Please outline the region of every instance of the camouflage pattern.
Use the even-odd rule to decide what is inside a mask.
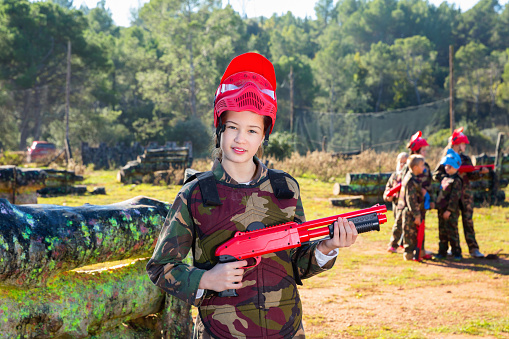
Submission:
[[[461,197],[459,206],[461,214],[465,238],[470,252],[480,248],[476,240],[473,219],[473,193],[471,189],[471,181],[478,180],[484,176],[478,170],[471,172],[459,174],[463,182],[463,192]],[[433,173],[433,179],[440,182],[446,175],[445,168],[443,165],[439,164]],[[462,161],[461,165],[473,165],[470,157],[464,154],[460,154],[461,160]]]
[[[392,230],[391,237],[389,245],[394,248],[398,248],[401,240],[402,230],[402,215],[397,207],[397,202],[401,192],[397,192],[393,197],[392,204],[392,208],[394,215],[395,221]],[[387,182],[383,196],[385,200],[389,191],[396,186],[401,183],[402,179],[402,173],[393,172]]]
[[[463,182],[461,178],[458,174],[451,176],[447,176],[442,179],[439,193],[437,199],[437,205],[439,224],[439,254],[446,256],[449,244],[450,245],[453,255],[457,255],[461,254],[461,250],[458,229],[459,208],[461,198],[463,193]],[[449,219],[445,221],[443,215],[446,210],[451,212]]]
[[[304,222],[305,218],[297,182],[289,176],[286,177],[289,188],[294,194],[294,198],[279,200],[275,198],[268,176],[267,168],[256,157],[257,171],[252,182],[248,185],[240,185],[224,171],[219,161],[215,162],[212,169],[222,206],[207,206],[202,203],[202,196],[196,180],[186,184],[178,194],[163,227],[153,255],[147,265],[147,271],[151,280],[162,289],[188,303],[199,307],[199,317],[205,329],[198,337],[203,338],[212,335],[219,338],[249,337],[278,338],[287,338],[295,335],[301,326],[302,316],[302,307],[293,274],[292,262],[296,263],[299,276],[303,280],[333,267],[335,260],[331,260],[322,267],[317,264],[315,254],[317,242],[305,245],[300,248],[264,255],[259,265],[245,270],[243,281],[244,287],[237,290],[238,297],[224,298],[218,297],[215,291],[206,291],[201,298],[196,299],[199,283],[204,271],[211,268],[218,262],[214,254],[217,246],[229,239],[238,231],[244,231],[255,220],[269,226],[291,221]],[[194,265],[187,265],[181,261],[193,249]]]
[[[388,172],[389,173],[377,173],[373,174],[369,173],[348,173],[346,176],[346,185],[381,185],[388,180],[392,173]]]
[[[417,237],[418,225],[415,224],[415,218],[420,215],[422,222],[424,213],[424,197],[421,190],[422,188],[421,184],[415,175],[411,171],[407,171],[402,181],[402,187],[400,191],[400,195],[398,201],[398,209],[402,215],[403,235],[402,234],[403,240],[404,252],[407,254],[413,254],[417,246]]]
[[[384,192],[384,186],[382,185],[349,185],[339,184],[339,194],[360,195],[375,195],[380,194]]]
[[[433,178],[431,170],[429,165],[426,161],[425,164],[425,169],[423,173],[417,176],[415,176],[416,180],[420,183],[422,188],[423,188],[429,193],[430,197],[430,202],[435,202],[436,198],[436,193],[434,188],[432,184],[434,179]],[[405,164],[402,170],[402,177],[404,177],[409,170],[407,164]]]
[[[200,317],[197,317],[195,327],[194,325],[193,339],[214,339],[214,337],[206,331],[205,327]],[[299,328],[292,338],[293,339],[305,339],[305,332],[302,323],[301,324]]]

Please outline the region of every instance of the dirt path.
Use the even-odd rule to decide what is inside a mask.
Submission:
[[[428,261],[424,263],[404,263],[402,268],[395,267],[395,277],[400,276],[402,272],[413,274],[415,278],[410,278],[403,284],[397,282],[393,284],[387,278],[387,272],[381,273],[387,267],[378,267],[374,264],[361,265],[356,271],[338,272],[325,288],[316,287],[300,289],[304,307],[304,323],[307,336],[311,338],[480,338],[509,338],[509,260],[502,255],[499,260],[467,259],[459,263],[451,261]],[[377,255],[390,255],[381,252]],[[323,279],[318,276],[311,279]]]

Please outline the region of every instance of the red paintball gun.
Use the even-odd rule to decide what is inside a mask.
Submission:
[[[495,165],[493,164],[489,165],[480,165],[476,166],[470,165],[461,165],[459,168],[458,172],[461,173],[467,173],[472,172],[477,170],[481,170],[483,168],[487,168],[491,170],[493,170],[495,169]]]
[[[424,219],[418,227],[417,242],[417,247],[415,252],[414,259],[416,261],[421,261],[423,256],[426,254],[422,252],[422,248],[424,240],[425,230],[425,222]]]
[[[395,186],[391,189],[388,191],[387,196],[388,197],[394,196],[395,194],[401,190],[401,188],[402,184],[400,182],[399,184]]]
[[[253,258],[257,262],[252,266],[246,268],[257,266],[261,261],[262,255],[299,247],[303,244],[317,238],[326,236],[332,238],[334,230],[333,223],[340,217],[345,218],[354,223],[358,233],[364,233],[370,231],[380,231],[379,225],[388,222],[385,214],[387,211],[386,205],[377,205],[373,207],[345,213],[320,219],[308,221],[300,224],[296,222],[288,222],[283,224],[272,226],[266,226],[260,222],[255,222],[248,226],[247,231],[243,232],[239,231],[234,234],[234,237],[224,243],[217,248],[215,254],[218,258],[220,263],[224,263]],[[236,291],[233,289],[220,292],[218,296],[237,296]]]

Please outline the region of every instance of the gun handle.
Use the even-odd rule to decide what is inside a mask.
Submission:
[[[218,296],[221,297],[234,297],[238,296],[235,289],[230,289],[218,293]]]

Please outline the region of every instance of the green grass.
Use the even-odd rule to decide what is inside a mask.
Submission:
[[[504,261],[490,261],[469,259],[465,240],[460,225],[460,239],[466,259],[458,264],[452,261],[430,262],[424,265],[403,261],[402,255],[391,255],[385,252],[394,219],[391,210],[387,214],[388,222],[381,226],[380,232],[370,232],[361,235],[362,245],[357,244],[347,249],[342,249],[334,267],[326,272],[307,280],[299,289],[333,288],[341,284],[346,288],[347,294],[335,295],[326,298],[322,303],[329,304],[339,301],[340,307],[347,307],[350,299],[356,300],[383,293],[392,288],[416,291],[420,288],[427,287],[443,286],[448,288],[466,283],[481,281],[490,289],[495,289],[505,297],[505,301],[509,306],[509,266],[506,261],[509,256],[509,207],[494,206],[478,208],[474,210],[474,223],[478,242],[483,253],[498,253]],[[451,320],[447,326],[421,328],[410,323],[406,326],[394,328],[388,325],[381,326],[366,322],[361,325],[347,326],[338,333],[333,331],[329,324],[326,314],[304,314],[305,323],[319,329],[306,335],[311,339],[343,337],[366,338],[434,338],[443,337],[449,334],[482,337],[509,338],[509,316],[507,311],[500,314],[487,310],[485,314],[472,314],[465,320],[461,314],[445,313]],[[140,195],[146,196],[171,203],[181,186],[156,186],[147,184],[131,185],[124,185],[116,181],[116,171],[94,171],[85,174],[83,184],[87,185],[90,192],[96,186],[106,186],[106,195],[65,196],[44,198],[39,198],[39,203],[76,206],[86,203],[102,205],[124,201]],[[315,219],[338,214],[354,210],[354,208],[340,208],[332,206],[328,199],[336,197],[332,194],[333,182],[322,182],[310,176],[298,179],[307,220]],[[435,252],[438,248],[438,220],[435,209],[426,215],[426,249]],[[424,269],[428,265],[436,265],[440,269],[429,272]],[[484,296],[476,296],[472,302],[482,303]],[[457,274],[451,274],[451,268],[456,269]],[[383,314],[373,314],[372,317],[382,317]],[[192,313],[196,317],[196,308]],[[505,191],[509,197],[509,189]]]
[[[87,172],[84,176],[84,181],[78,184],[86,185],[89,192],[95,187],[106,187],[106,195],[93,195],[89,193],[82,195],[71,195],[42,198],[37,199],[39,204],[51,204],[71,206],[79,206],[85,203],[100,205],[112,204],[130,199],[140,195],[172,203],[181,186],[170,185],[168,186],[160,186],[148,184],[139,184],[127,185],[117,182],[116,177],[116,171],[98,170],[100,171]]]

